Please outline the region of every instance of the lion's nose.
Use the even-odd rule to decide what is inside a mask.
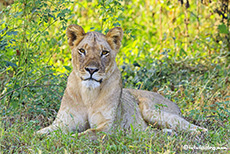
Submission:
[[[92,75],[100,69],[87,67],[84,69],[90,73],[90,75]]]

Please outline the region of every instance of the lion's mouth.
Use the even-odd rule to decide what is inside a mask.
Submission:
[[[89,78],[83,79],[81,76],[81,80],[86,81],[88,80],[91,81],[89,80],[94,81],[101,83],[102,81],[102,79],[98,80],[95,79],[91,77]]]

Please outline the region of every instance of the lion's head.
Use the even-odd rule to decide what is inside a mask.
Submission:
[[[118,53],[123,35],[123,31],[120,27],[116,27],[112,29],[105,35],[98,32],[91,32],[85,33],[82,27],[75,25],[71,25],[67,28],[67,32],[68,42],[70,47],[72,51],[72,58],[73,70],[76,74],[81,79],[83,84],[87,87],[98,87],[104,80],[108,79],[115,69],[117,68],[115,60],[116,54]]]

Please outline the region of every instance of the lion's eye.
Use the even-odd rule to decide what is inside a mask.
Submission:
[[[78,50],[80,54],[84,54],[84,56],[86,52],[84,52],[86,51],[82,48]]]
[[[104,56],[109,54],[109,51],[105,50],[103,50],[101,54],[101,56]]]

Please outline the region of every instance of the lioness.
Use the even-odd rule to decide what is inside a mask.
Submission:
[[[97,132],[101,131],[109,133],[116,128],[128,129],[133,128],[140,130],[145,130],[148,124],[157,124],[164,128],[187,130],[196,131],[198,128],[203,131],[207,129],[191,124],[180,116],[181,112],[177,105],[159,94],[152,92],[141,90],[128,89],[122,88],[122,83],[121,74],[116,64],[115,59],[121,45],[121,41],[123,36],[123,30],[119,26],[109,30],[109,31],[106,35],[96,32],[91,32],[85,33],[82,27],[75,25],[70,25],[67,30],[68,43],[72,51],[72,60],[73,70],[68,78],[67,86],[62,100],[60,109],[55,120],[52,125],[42,129],[36,133],[43,134],[47,134],[57,129],[60,129],[65,132],[70,131],[78,131],[78,136],[85,135],[95,136]],[[161,108],[157,107],[159,104]]]

